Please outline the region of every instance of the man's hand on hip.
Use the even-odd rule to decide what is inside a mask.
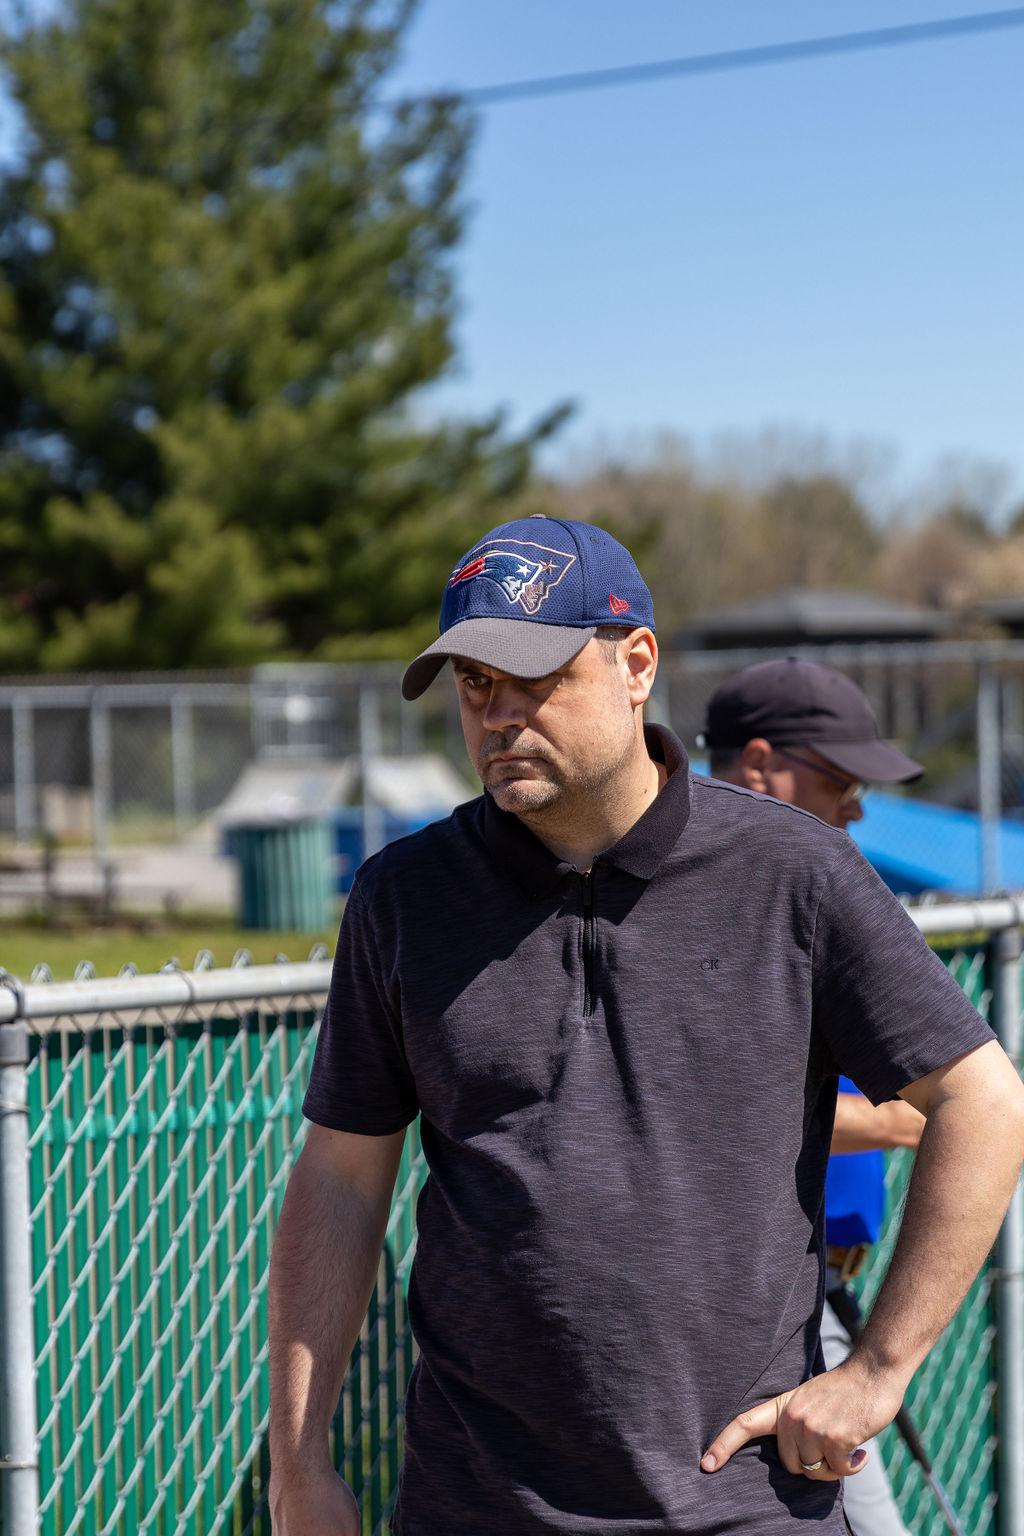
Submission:
[[[274,1536],[360,1536],[361,1526],[360,1512],[354,1496],[339,1474],[332,1470],[295,1477],[285,1489],[272,1472],[269,1499]]]
[[[855,1474],[867,1463],[868,1453],[861,1447],[891,1422],[902,1403],[902,1390],[880,1388],[877,1372],[869,1377],[853,1356],[843,1364],[739,1415],[720,1433],[703,1457],[701,1467],[708,1472],[719,1470],[739,1448],[752,1439],[776,1435],[780,1459],[789,1472],[827,1482]]]

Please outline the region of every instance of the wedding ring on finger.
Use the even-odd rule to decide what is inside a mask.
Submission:
[[[820,1470],[824,1463],[824,1458],[821,1458],[811,1463],[805,1463],[801,1461],[801,1466],[804,1472],[814,1472]]]

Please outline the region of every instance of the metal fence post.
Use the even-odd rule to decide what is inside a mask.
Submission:
[[[999,709],[999,681],[990,658],[984,658],[978,661],[976,721],[978,767],[978,792],[982,893],[989,896],[1001,886],[1001,751]]]
[[[13,746],[14,810],[16,839],[20,842],[26,842],[37,832],[39,811],[35,771],[35,746],[33,701],[31,693],[19,693],[14,698],[11,707]]]
[[[27,1088],[28,1030],[21,1020],[0,1024],[0,1511],[4,1536],[33,1536],[38,1527],[39,1501],[31,1258]]]
[[[173,694],[171,702],[171,739],[174,816],[176,837],[181,841],[196,816],[196,767],[193,710],[190,696],[185,692]]]
[[[371,766],[381,753],[380,706],[379,690],[374,684],[363,684],[359,691],[359,753],[361,762],[362,798],[363,859],[368,858],[382,848],[386,842],[383,809],[373,798],[369,783]]]
[[[998,1495],[997,1516],[999,1536],[1024,1536],[1024,1268],[1024,1192],[1019,1182],[996,1243],[996,1268],[998,1459]],[[992,943],[992,1021],[1002,1045],[1019,1071],[1021,1066],[1021,1034],[1022,936],[1017,924],[994,935]]]
[[[112,795],[112,752],[110,710],[104,690],[97,687],[90,704],[90,747],[94,818],[93,842],[97,860],[101,865],[107,858]]]

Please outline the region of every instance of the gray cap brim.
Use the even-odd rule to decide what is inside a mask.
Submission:
[[[880,784],[906,782],[920,778],[925,772],[923,767],[897,749],[880,740],[849,743],[818,739],[808,736],[807,741],[821,756],[847,774],[863,782]]]
[[[402,694],[407,701],[417,698],[429,687],[450,656],[459,655],[517,677],[542,677],[564,665],[578,653],[597,632],[596,626],[584,628],[496,618],[475,618],[456,623],[409,665],[403,677]]]

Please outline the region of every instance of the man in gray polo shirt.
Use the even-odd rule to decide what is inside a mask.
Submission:
[[[627,552],[598,527],[531,518],[495,528],[460,561],[446,586],[439,639],[408,668],[403,692],[416,698],[451,658],[468,750],[486,794],[367,861],[345,910],[329,1000],[304,1108],[313,1125],[286,1192],[271,1272],[272,1510],[277,1536],[358,1536],[359,1510],[328,1459],[328,1426],[374,1278],[405,1129],[418,1113],[428,1165],[408,1304],[421,1355],[408,1394],[404,1459],[392,1529],[396,1536],[713,1536],[768,1536],[806,1518],[841,1533],[838,1479],[863,1465],[862,1443],[893,1417],[911,1374],[951,1316],[993,1240],[1024,1154],[1024,1091],[998,1044],[847,837],[791,807],[690,775],[678,740],[641,720],[658,661],[649,593]],[[862,1344],[838,1370],[818,1375],[824,1173],[840,1070],[877,1103],[900,1094],[929,1116],[898,1250]]]

